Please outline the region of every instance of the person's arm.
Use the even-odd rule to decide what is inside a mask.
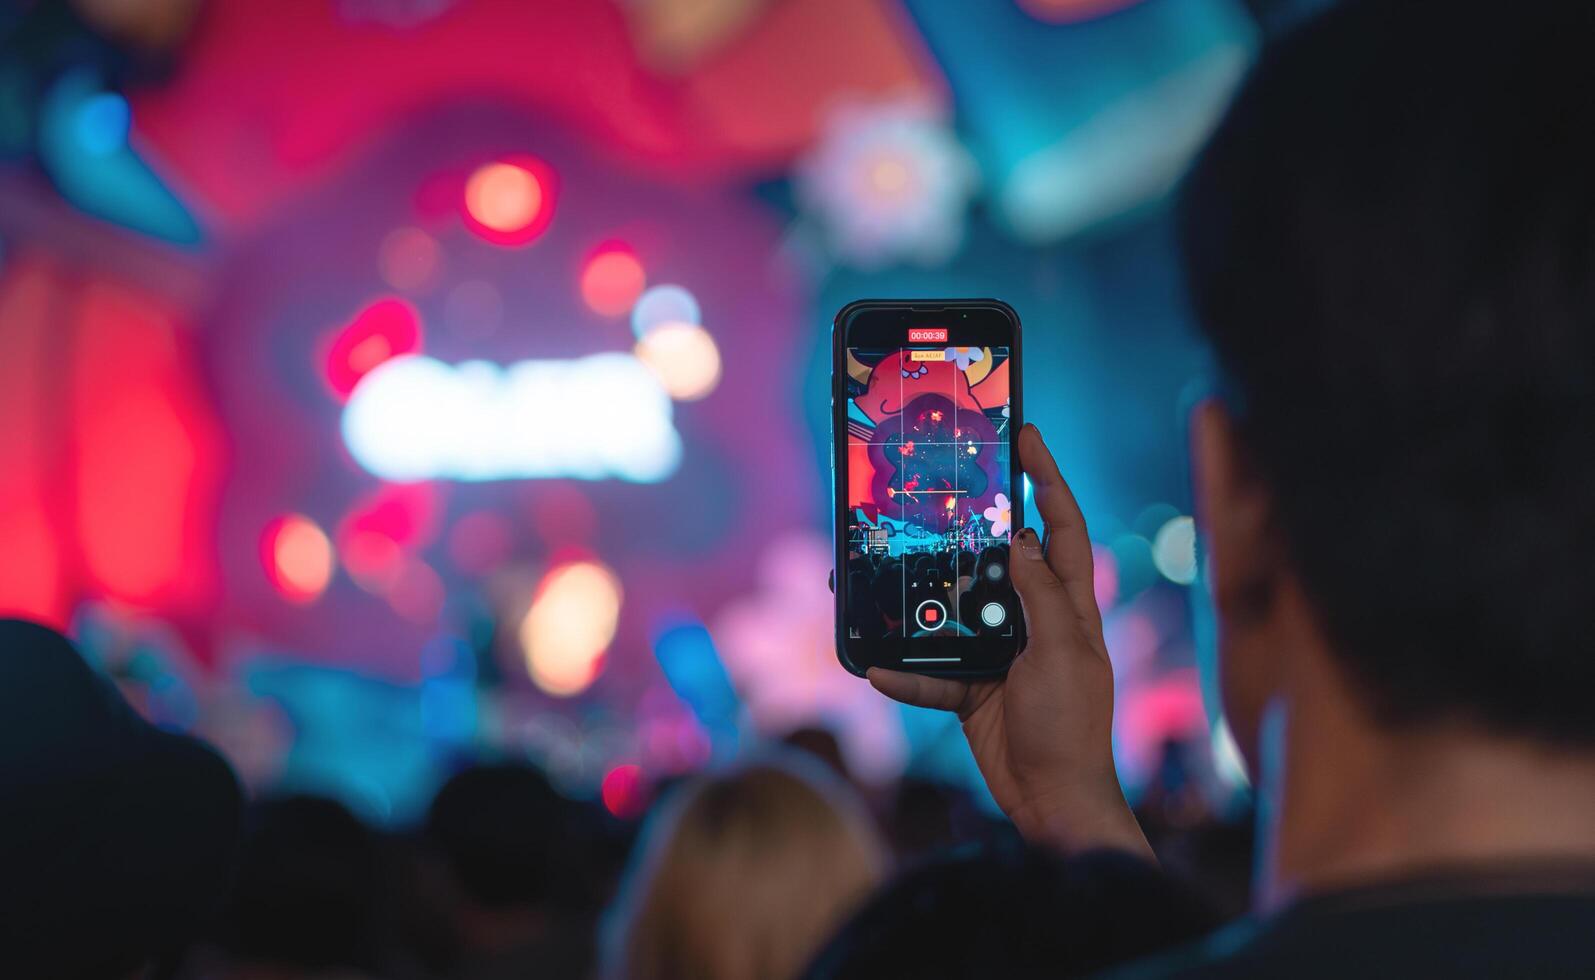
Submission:
[[[1091,548],[1080,509],[1034,425],[1025,425],[1018,440],[1021,462],[1033,485],[1036,508],[1048,533],[1046,550],[1034,530],[1024,529],[1014,537],[1009,571],[1024,608],[1029,642],[1003,679],[970,682],[877,669],[869,670],[869,680],[881,693],[904,703],[956,712],[981,771],[997,803],[1027,839],[1073,853],[1104,847],[1126,850],[1150,860],[1156,860],[1119,786],[1111,748],[1113,678],[1094,592]]]

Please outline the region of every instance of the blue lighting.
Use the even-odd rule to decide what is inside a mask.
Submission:
[[[81,70],[66,73],[51,86],[40,105],[37,142],[39,162],[64,198],[84,213],[173,243],[196,245],[204,238],[199,225],[182,202],[129,144],[131,117],[128,102],[119,94],[107,91],[102,79],[92,72]]]
[[[656,630],[654,652],[667,681],[678,697],[686,704],[709,733],[717,754],[727,751],[735,745],[740,703],[709,632],[702,623],[690,618],[678,618],[664,624]]]
[[[107,156],[126,144],[131,118],[128,102],[118,93],[103,92],[84,99],[78,106],[75,115],[75,132],[77,140],[86,153],[99,157]]]

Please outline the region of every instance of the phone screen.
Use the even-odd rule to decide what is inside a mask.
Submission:
[[[858,671],[878,666],[932,673],[989,673],[1003,670],[1021,647],[1022,614],[1008,575],[1009,544],[1022,519],[1014,445],[1017,430],[1017,318],[1002,304],[986,302],[938,304],[856,304],[839,315],[835,386],[837,449],[838,638],[844,664]]]

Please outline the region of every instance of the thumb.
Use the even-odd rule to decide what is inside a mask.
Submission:
[[[1015,535],[1011,549],[1010,576],[1023,606],[1029,637],[1028,646],[1034,648],[1052,646],[1049,642],[1068,636],[1073,630],[1075,613],[1068,590],[1047,562],[1039,537],[1034,529],[1025,528]]]

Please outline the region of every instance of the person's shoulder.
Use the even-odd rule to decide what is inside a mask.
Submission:
[[[1595,957],[1586,938],[1595,932],[1595,890],[1525,891],[1525,883],[1539,880],[1521,875],[1498,875],[1464,884],[1450,877],[1351,890],[1306,901],[1268,920],[1250,920],[1226,928],[1192,945],[1099,975],[1099,980],[1204,980],[1208,978],[1290,977],[1298,979],[1358,977],[1367,980],[1421,976],[1492,978],[1504,976],[1595,977]]]
[[[1211,978],[1277,977],[1274,966],[1264,961],[1251,944],[1259,929],[1252,921],[1242,921],[1226,927],[1192,944],[1108,970],[1096,976],[1094,980],[1204,980]]]

